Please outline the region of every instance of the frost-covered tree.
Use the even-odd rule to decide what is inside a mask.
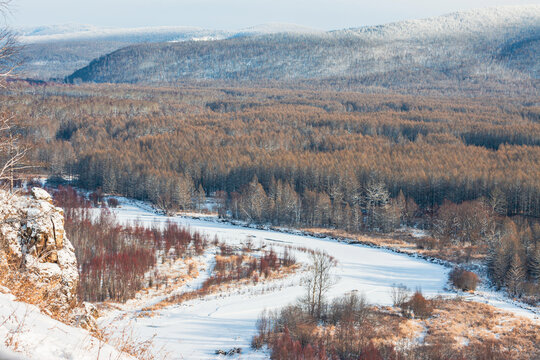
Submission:
[[[271,179],[268,195],[268,204],[270,220],[277,224],[295,224],[299,219],[300,205],[299,198],[296,192],[289,183],[278,180]]]
[[[265,210],[267,202],[267,198],[266,193],[264,189],[255,175],[252,180],[243,191],[242,195],[241,208],[242,212],[241,216],[251,221],[260,222],[263,220],[263,215],[265,214]]]
[[[505,285],[507,278],[507,274],[510,264],[510,249],[507,242],[502,239],[498,240],[494,240],[490,245],[487,258],[488,268],[492,279],[496,287],[500,289]]]
[[[399,197],[391,202],[390,194],[386,186],[383,182],[379,182],[371,181],[365,188],[364,202],[367,213],[367,226],[369,230],[377,229],[385,232],[393,230],[400,225],[401,216],[406,205],[404,197],[400,199]]]
[[[490,194],[488,200],[488,204],[491,208],[493,212],[502,215],[506,215],[507,209],[507,203],[505,195],[497,186]]]
[[[523,263],[519,255],[516,253],[513,257],[511,262],[510,267],[506,275],[507,287],[509,293],[514,296],[519,296],[522,292],[522,283],[525,278],[525,272],[524,268]]]
[[[203,184],[199,184],[198,190],[195,193],[195,201],[197,208],[199,211],[204,207],[206,200],[206,196],[205,191],[202,185]]]
[[[190,176],[182,175],[177,179],[176,184],[176,190],[174,199],[177,204],[180,208],[184,210],[188,209],[192,207],[192,202],[195,192],[194,184]]]

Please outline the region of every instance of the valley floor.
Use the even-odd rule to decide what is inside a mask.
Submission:
[[[227,291],[165,307],[148,313],[141,310],[159,301],[160,295],[151,291],[123,305],[111,305],[103,313],[100,324],[114,335],[124,334],[129,330],[138,339],[153,339],[153,350],[160,355],[167,354],[169,359],[213,359],[218,357],[216,350],[228,351],[234,348],[242,348],[241,358],[268,358],[268,353],[251,351],[249,342],[256,331],[255,324],[260,313],[265,309],[277,309],[294,302],[305,292],[301,284],[303,275],[301,269],[287,278],[262,282],[255,285],[239,285]],[[393,284],[403,284],[413,290],[420,287],[425,296],[432,297],[438,295],[455,297],[456,293],[446,287],[449,268],[414,257],[364,245],[352,245],[333,240],[234,225],[222,222],[214,216],[202,215],[168,217],[157,213],[146,203],[120,198],[120,207],[114,210],[120,223],[137,222],[147,225],[172,221],[207,235],[212,239],[216,236],[222,241],[233,246],[243,244],[249,239],[258,246],[273,247],[278,253],[285,245],[324,251],[337,259],[338,265],[335,270],[337,281],[330,294],[331,298],[352,291],[363,293],[371,304],[384,306],[391,305],[390,291]],[[500,309],[540,322],[537,309],[521,307],[498,294],[481,289],[474,294],[461,294],[468,300],[487,303]],[[215,249],[210,248],[206,254],[197,259],[199,276],[189,280],[173,291],[177,293],[197,288],[210,273]],[[300,263],[307,263],[306,252],[296,251],[295,256]]]

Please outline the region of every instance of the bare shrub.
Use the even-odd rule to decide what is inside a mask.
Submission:
[[[115,198],[108,198],[107,201],[108,206],[111,208],[117,208],[119,205],[119,201]]]
[[[83,301],[103,301],[108,300],[125,301],[133,297],[138,290],[158,284],[160,280],[152,270],[156,267],[159,253],[164,253],[163,262],[168,257],[174,260],[190,256],[192,252],[199,254],[203,252],[207,245],[206,238],[199,233],[190,231],[172,222],[167,222],[163,228],[157,226],[150,228],[139,225],[127,226],[118,225],[114,214],[106,208],[101,209],[98,216],[93,216],[90,210],[91,202],[80,195],[73,188],[60,186],[53,194],[55,203],[64,209],[65,229],[74,246],[80,270],[80,282],[79,295]],[[97,203],[101,202],[102,197],[97,191],[92,202]]]
[[[350,322],[355,325],[361,325],[366,318],[369,312],[369,306],[363,294],[358,295],[356,291],[336,299],[332,303],[327,318],[328,323],[334,324]]]
[[[220,255],[226,257],[230,256],[234,254],[234,252],[231,246],[230,246],[225,243],[221,243],[219,246],[220,251]]]
[[[256,323],[256,327],[258,332],[253,338],[251,343],[251,347],[255,349],[261,349],[267,341],[268,337],[272,330],[271,326],[271,322],[268,315],[265,309],[260,315]]]
[[[104,195],[102,190],[100,189],[102,188],[98,188],[97,190],[89,194],[89,199],[93,202],[94,206],[96,206],[102,203]]]
[[[312,360],[319,359],[368,359],[372,360],[393,359],[424,360],[428,359],[483,360],[521,359],[526,360],[537,359],[539,354],[537,336],[539,327],[532,321],[516,317],[485,304],[455,299],[450,300],[440,297],[427,301],[418,290],[404,306],[411,316],[426,317],[436,304],[438,314],[427,321],[410,320],[387,311],[385,308],[365,307],[366,315],[362,321],[355,321],[354,310],[361,301],[351,300],[359,297],[353,294],[334,300],[335,318],[329,315],[326,320],[318,321],[301,306],[288,306],[280,311],[262,314],[264,319],[253,343],[260,347],[267,345],[272,359]],[[420,331],[425,331],[425,337],[418,338]]]
[[[478,276],[474,273],[469,271],[463,270],[465,269],[459,267],[455,267],[449,274],[449,278],[453,286],[464,291],[474,291],[476,288],[479,281]]]
[[[407,317],[413,317],[423,319],[430,317],[433,311],[433,307],[430,300],[426,299],[422,294],[420,290],[416,290],[412,297],[405,303],[402,309],[404,313]]]
[[[295,339],[299,340],[301,344],[307,344],[314,341],[316,337],[314,333],[317,326],[317,322],[315,318],[305,311],[301,306],[295,305],[288,305],[279,312],[279,315],[275,325],[277,331],[281,332],[288,330]]]
[[[423,237],[425,238],[420,238],[416,241],[416,245],[418,249],[424,250],[430,250],[435,249],[439,247],[439,241],[436,239],[432,237]]]
[[[402,307],[405,302],[406,302],[410,295],[410,291],[406,285],[402,284],[393,284],[392,289],[391,287],[390,293],[392,301],[393,306],[396,307]]]

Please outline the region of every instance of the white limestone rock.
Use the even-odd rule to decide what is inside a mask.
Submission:
[[[65,236],[63,210],[53,205],[51,196],[45,190],[38,188],[33,188],[31,192],[32,196],[21,196],[0,190],[0,266],[26,275],[37,287],[46,286],[54,286],[56,296],[53,300],[56,308],[62,310],[68,310],[75,299],[77,286],[79,280],[76,259],[73,246]]]

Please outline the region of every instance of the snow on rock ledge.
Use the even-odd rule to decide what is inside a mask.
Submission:
[[[0,269],[5,269],[12,274],[23,275],[35,288],[53,290],[54,296],[44,307],[50,306],[56,311],[63,312],[68,309],[75,299],[78,280],[77,262],[72,244],[65,236],[63,210],[53,205],[51,196],[44,190],[39,188],[33,188],[30,196],[21,196],[0,190]]]

